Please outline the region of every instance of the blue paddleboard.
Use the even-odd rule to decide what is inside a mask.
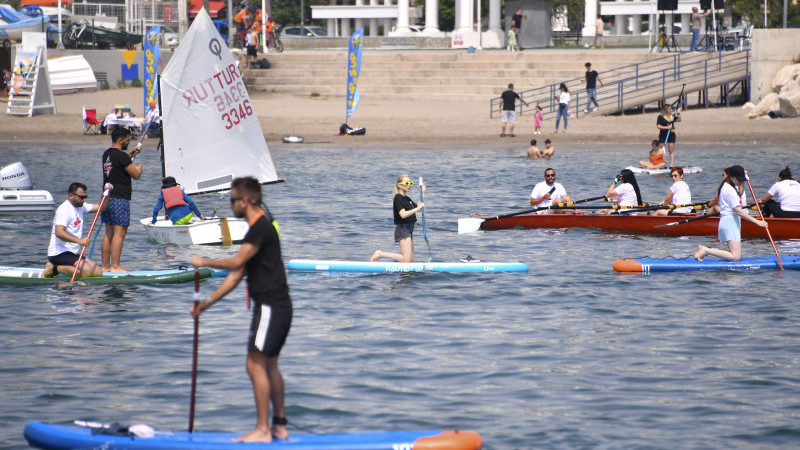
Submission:
[[[431,430],[325,434],[301,434],[291,435],[287,440],[277,440],[270,444],[258,443],[247,444],[230,442],[239,435],[230,433],[176,432],[157,432],[151,437],[97,434],[89,427],[84,427],[31,422],[25,426],[24,435],[29,444],[34,447],[53,450],[70,449],[106,449],[110,450],[137,449],[159,450],[164,449],[191,449],[196,450],[233,449],[259,449],[284,448],[296,450],[305,450],[316,449],[320,450],[383,449],[389,450],[436,449],[453,449],[474,450],[482,448],[482,441],[478,434],[471,431],[453,431]]]
[[[776,256],[745,257],[738,261],[728,261],[717,259],[712,256],[708,256],[702,261],[698,261],[693,258],[677,259],[670,258],[658,259],[622,259],[614,261],[613,266],[614,270],[621,272],[645,273],[654,272],[685,271],[714,270],[779,270],[779,265]],[[800,270],[800,256],[792,255],[781,256],[781,261],[785,270]]]

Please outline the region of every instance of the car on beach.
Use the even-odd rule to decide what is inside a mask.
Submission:
[[[292,37],[327,37],[328,35],[326,29],[319,27],[313,27],[307,26],[303,27],[297,26],[287,27],[282,30],[280,36],[281,38]]]

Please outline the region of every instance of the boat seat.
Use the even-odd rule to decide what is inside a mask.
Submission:
[[[96,135],[100,134],[100,128],[101,122],[97,120],[96,113],[96,109],[89,109],[87,110],[84,106],[83,111],[83,135]]]

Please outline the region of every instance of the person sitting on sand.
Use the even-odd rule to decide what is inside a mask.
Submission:
[[[84,258],[78,268],[78,261],[81,248],[87,246],[91,241],[91,236],[82,237],[84,220],[84,213],[89,212],[97,212],[101,205],[85,203],[87,187],[83,183],[73,182],[68,189],[68,198],[56,209],[48,250],[48,260],[41,277],[49,278],[61,274],[71,277],[77,268],[77,277],[83,277],[87,276],[96,277],[102,276],[103,272],[100,266],[89,258]],[[109,190],[114,188],[108,182],[104,187]],[[109,202],[104,202],[102,210],[106,210]]]
[[[202,220],[205,219],[193,201],[187,195],[176,181],[174,177],[169,176],[162,179],[162,186],[158,200],[153,210],[152,224],[156,223],[158,214],[163,206],[166,208],[166,214],[172,222],[173,225],[183,225],[189,223],[195,214]]]
[[[655,169],[662,169],[666,166],[665,159],[665,152],[663,148],[659,145],[659,141],[656,139],[651,142],[651,148],[649,154],[649,161],[639,161],[639,166],[642,168],[654,170]]]
[[[530,146],[526,154],[527,158],[532,159],[537,159],[542,157],[543,155],[541,150],[536,146],[537,142],[534,138],[530,142]]]
[[[408,175],[403,174],[397,177],[395,185],[393,189],[393,203],[395,230],[394,235],[395,241],[400,244],[401,253],[385,252],[380,250],[376,250],[371,257],[370,261],[375,262],[382,258],[390,258],[400,262],[414,262],[414,247],[412,236],[416,220],[416,213],[422,210],[425,206],[423,202],[416,204],[407,195],[414,183],[410,179]],[[426,183],[423,183],[422,188],[423,196],[426,190]]]
[[[728,261],[740,261],[742,257],[741,238],[741,219],[744,219],[764,228],[768,228],[768,223],[752,216],[742,208],[747,203],[744,194],[744,184],[746,177],[744,169],[738,165],[734,165],[723,170],[723,180],[718,190],[720,220],[718,224],[718,239],[722,244],[727,243],[728,250],[710,248],[699,244],[693,258],[701,262],[706,255],[712,255]]]

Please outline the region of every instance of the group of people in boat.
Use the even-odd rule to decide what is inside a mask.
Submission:
[[[724,168],[722,182],[717,190],[717,195],[707,204],[709,213],[721,215],[718,234],[720,242],[728,244],[728,250],[714,249],[700,245],[694,256],[699,260],[709,254],[731,260],[741,260],[741,218],[767,228],[767,222],[750,215],[745,209],[746,203],[744,191],[745,171],[740,165]],[[394,259],[399,262],[414,262],[413,230],[417,219],[416,214],[426,206],[423,202],[415,203],[408,195],[414,183],[405,173],[397,177],[392,193],[395,230],[395,241],[400,245],[400,253],[377,250],[372,254],[370,261],[377,261],[382,258]],[[788,165],[778,174],[778,180],[759,201],[764,216],[800,218],[800,184],[792,178]],[[567,204],[574,202],[561,184],[556,182],[556,170],[549,167],[544,172],[544,181],[535,184],[530,196],[530,205],[542,209],[537,213],[564,213],[569,210],[565,208],[545,209],[556,204]],[[670,167],[670,175],[673,182],[663,200],[658,205],[662,207],[652,213],[658,215],[686,214],[692,212],[693,206],[678,206],[692,204],[691,190],[684,180],[684,172],[681,166]],[[634,172],[624,168],[606,191],[606,198],[615,199],[618,207],[627,208],[645,207]],[[601,209],[598,213],[611,213],[615,209]],[[657,148],[659,141],[653,140],[653,148]],[[426,189],[424,184],[421,188],[423,195]]]

